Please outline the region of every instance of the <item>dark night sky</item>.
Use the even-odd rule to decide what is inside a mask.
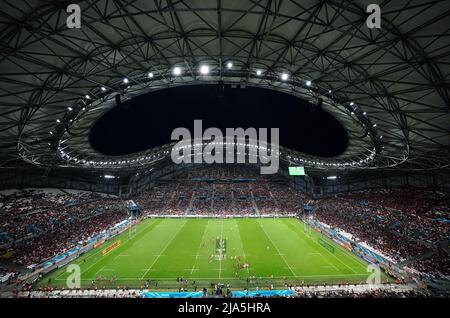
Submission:
[[[306,101],[290,95],[272,90],[252,87],[242,88],[233,88],[227,86],[223,89],[218,85],[194,85],[165,89],[149,93],[130,100],[104,114],[91,129],[90,142],[94,148],[106,155],[125,155],[171,142],[170,137],[173,130],[178,127],[186,127],[193,133],[194,119],[203,119],[203,131],[210,127],[218,127],[225,135],[225,128],[280,128],[280,145],[318,156],[327,157],[338,155],[346,149],[348,144],[346,131],[333,116],[322,110],[311,112]]]

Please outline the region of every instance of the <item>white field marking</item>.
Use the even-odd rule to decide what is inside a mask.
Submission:
[[[102,258],[100,256],[96,261],[81,272],[80,277],[83,274],[99,262]],[[98,255],[102,250],[103,249],[99,249],[97,252],[90,256],[88,257],[91,258],[94,256]]]
[[[55,277],[55,280],[59,278],[64,274],[67,274],[67,271],[63,271]],[[81,277],[81,274],[80,275]]]
[[[117,270],[113,269],[102,267],[101,269],[96,272],[96,274],[97,274],[101,272],[116,271]]]
[[[222,257],[219,257],[219,283],[221,279],[222,263]],[[220,240],[220,244],[222,244],[223,228],[223,224],[224,220],[222,218],[221,231]],[[223,254],[222,247],[221,249],[221,253]]]
[[[333,264],[330,265],[337,270],[338,272],[342,272]],[[355,271],[354,273],[356,273]]]
[[[102,258],[98,258],[97,261],[96,261],[91,265],[87,268],[81,272],[80,276],[91,268],[99,262]],[[103,250],[101,249],[100,248],[97,252],[90,256],[88,257],[90,258],[98,254]],[[149,226],[148,224],[145,228],[146,231],[154,222],[149,222]]]
[[[342,264],[348,268],[354,273],[355,273],[357,272],[346,264],[341,261],[338,257],[333,254],[335,253],[331,253],[329,252],[330,256],[331,255]],[[312,243],[313,242],[320,247],[324,248],[324,247],[320,245],[320,244],[316,242],[311,238]],[[321,255],[323,256],[322,252]],[[329,263],[329,264],[333,265],[330,263]],[[327,243],[329,244],[328,241]],[[340,271],[339,268],[338,270]]]
[[[344,274],[343,272],[332,263],[328,261],[328,259],[321,253],[320,252],[316,253],[316,254],[320,255],[327,264],[330,264],[328,265],[324,265],[329,267],[331,268],[334,268],[335,269],[342,274]],[[352,272],[356,273],[355,271]],[[314,241],[313,241],[314,243],[316,242]]]
[[[298,275],[292,276],[294,275],[278,276],[257,277],[257,279],[275,279],[296,278],[303,278],[326,277],[336,277],[338,278],[350,276],[355,277],[368,277],[369,273],[367,274],[354,274],[332,275]],[[196,277],[192,278],[189,279],[193,280],[214,280],[218,278],[216,277]],[[165,277],[163,278],[159,277],[154,279],[159,280],[172,280],[175,278],[173,277]],[[239,280],[238,278],[234,277],[224,277],[221,279],[226,280]],[[135,281],[138,279],[134,278],[120,278],[119,281],[122,280]],[[91,281],[94,279],[92,278],[88,279],[81,279],[81,281]],[[67,279],[54,279],[60,281],[64,281]],[[214,269],[217,270],[219,269]]]
[[[205,226],[203,234],[201,240],[199,244],[198,250],[202,247],[204,240],[206,231],[210,221],[208,218],[207,224]],[[195,269],[195,268],[197,261],[198,257],[203,256],[201,255],[197,253],[198,254],[192,255],[195,256],[195,260],[193,266],[191,270],[190,275],[192,275],[193,271],[198,270],[200,269]]]
[[[194,264],[191,270],[190,269],[190,274],[192,274],[195,270],[199,270],[200,269],[195,269],[195,262]]]
[[[341,253],[354,261],[359,265],[361,266],[361,268],[365,270],[366,268],[366,263],[360,258],[352,253],[347,251],[347,250],[342,248],[338,245],[336,245],[337,249],[343,252]],[[355,272],[354,270],[353,272]]]
[[[100,256],[93,264],[89,266],[84,270],[82,271],[80,275],[81,275],[87,271],[99,262],[102,258]],[[97,253],[93,255],[99,254]]]
[[[322,255],[322,254],[317,252],[313,253],[314,252],[310,252],[306,255]]]
[[[329,262],[326,258],[321,252],[316,252],[318,253],[311,253],[311,255],[314,255],[319,254],[325,261],[327,263],[331,266],[332,266],[338,271],[343,274],[344,274],[342,271],[333,264]],[[349,269],[353,271],[353,273],[357,273],[353,269],[349,267],[344,263],[337,258],[334,254],[330,253],[333,256],[342,264],[349,268]],[[315,241],[311,236],[308,236],[309,239],[318,246],[323,248],[323,246],[322,246],[316,242]],[[306,242],[306,240],[302,237],[300,238]],[[310,227],[310,226],[303,222],[306,226]]]
[[[187,220],[186,219],[182,226],[178,229],[171,239],[166,245],[162,251],[160,252],[162,253],[167,249],[170,244],[175,238],[180,231],[185,225],[187,222]],[[158,254],[158,255],[151,265],[149,267],[145,273],[144,273],[140,279],[142,280],[145,276],[150,270],[158,260],[162,254]],[[154,256],[156,256],[155,254]]]
[[[264,228],[259,222],[259,220],[257,220],[257,221],[259,225],[263,230],[266,236],[270,241],[272,244],[276,249],[278,253],[292,273],[295,278],[296,274],[292,269],[291,267],[286,260],[283,254],[282,256],[281,253],[277,246],[274,243],[270,237],[269,237]]]
[[[121,254],[118,254],[117,257],[116,255],[112,261],[113,263],[119,256],[120,258]],[[129,255],[128,254],[128,256],[129,256]]]
[[[241,244],[243,256],[246,261],[248,255],[249,257],[250,255],[251,254],[246,254],[244,248],[240,234],[238,226],[235,220],[237,233],[239,237],[239,241],[237,241]],[[250,273],[249,268],[248,266],[246,269],[248,274]]]
[[[357,262],[357,264],[361,266],[361,268],[366,268],[366,266],[363,260],[352,253],[351,253],[346,250],[339,247],[339,245],[336,245],[337,249],[342,251],[343,252],[342,254],[353,260]],[[302,221],[299,222],[301,222],[311,228],[309,225]],[[354,273],[356,273],[355,271],[346,265],[344,264],[346,266],[351,269]],[[310,238],[314,243],[319,244],[317,243],[316,243],[310,236]],[[335,255],[333,254],[332,254],[333,256]]]
[[[167,256],[164,254],[154,254],[153,256],[159,257],[163,256]]]

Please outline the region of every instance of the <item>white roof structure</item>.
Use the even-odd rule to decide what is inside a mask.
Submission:
[[[117,1],[99,0],[80,1],[81,15],[81,28],[68,28],[66,6],[52,1],[28,0],[0,0],[0,166],[17,166],[26,162],[41,166],[60,166],[119,167],[123,164],[151,164],[156,156],[167,155],[167,149],[155,149],[121,158],[107,157],[95,151],[89,144],[88,132],[97,118],[113,106],[116,93],[129,98],[153,90],[174,86],[223,82],[232,84],[267,87],[307,98],[323,98],[323,107],[339,120],[349,133],[349,149],[337,158],[315,158],[286,149],[281,152],[287,160],[304,160],[305,165],[354,169],[372,169],[392,167],[405,170],[449,168],[450,158],[450,2],[446,0],[381,1],[381,29],[369,29],[366,24],[368,1],[318,0],[160,0],[156,1],[140,0]],[[200,65],[209,65],[209,74],[200,73]],[[180,67],[181,75],[172,73],[175,66]]]

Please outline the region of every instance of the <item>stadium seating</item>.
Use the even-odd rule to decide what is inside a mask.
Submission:
[[[219,215],[265,215],[274,214],[283,215],[299,213],[307,196],[290,188],[286,181],[274,180],[260,175],[253,169],[239,165],[231,165],[220,168],[215,166],[180,172],[174,176],[172,182],[162,182],[149,191],[142,193],[135,199],[149,214],[202,215],[214,214]]]
[[[13,252],[13,260],[17,263],[28,266],[39,263],[69,249],[84,240],[108,228],[113,224],[127,217],[126,210],[122,201],[116,198],[110,198],[87,192],[61,192],[54,189],[45,191],[31,190],[18,191],[11,194],[2,196],[3,208],[5,212],[0,223],[0,232],[12,239],[12,243],[2,245],[0,255],[5,254],[8,250]]]
[[[304,194],[289,187],[286,181],[278,177],[260,175],[257,171],[243,165],[221,165],[181,171],[161,180],[152,188],[140,193],[133,198],[143,209],[145,214],[158,215],[291,215],[301,212],[306,201],[314,207],[314,215],[318,221],[351,234],[356,241],[365,243],[397,263],[406,262],[408,267],[433,276],[450,275],[450,264],[447,252],[439,247],[448,242],[450,231],[449,219],[450,207],[450,196],[441,192],[412,189],[395,189],[369,190],[312,200]],[[117,198],[101,196],[95,193],[48,189],[44,190],[19,190],[1,194],[1,208],[3,213],[0,225],[0,231],[7,240],[2,242],[0,254],[14,250],[13,260],[19,264],[30,265],[39,263],[65,251],[128,217],[124,201]],[[430,257],[420,257],[428,253]]]
[[[396,262],[401,262],[412,258],[416,258],[430,250],[437,249],[441,243],[448,241],[450,235],[449,214],[450,209],[449,196],[442,193],[412,189],[386,189],[366,191],[315,201],[315,215],[318,220],[333,227],[337,227],[353,235],[357,240],[362,241],[382,252]],[[411,263],[411,267],[431,274],[450,275],[450,263],[448,255],[445,257],[437,257]],[[442,222],[443,218],[448,222]]]

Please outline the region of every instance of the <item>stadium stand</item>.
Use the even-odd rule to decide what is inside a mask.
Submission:
[[[152,189],[143,193],[136,197],[136,201],[150,214],[203,215],[213,214],[222,215],[264,215],[275,214],[284,215],[296,213],[303,207],[303,203],[306,198],[303,194],[290,188],[285,180],[263,177],[257,173],[256,168],[242,165],[232,165],[219,168],[218,166],[206,167],[192,171],[186,171],[176,174],[173,181],[163,181]]]
[[[0,255],[13,251],[13,259],[16,263],[27,266],[38,264],[73,247],[78,243],[108,228],[113,224],[127,217],[123,202],[117,198],[105,197],[95,193],[81,192],[72,193],[59,191],[54,189],[45,191],[29,190],[18,191],[8,195],[2,195],[3,208],[5,213],[0,224],[0,231],[13,241],[1,246]]]
[[[432,250],[438,250],[441,245],[447,246],[450,233],[449,215],[450,207],[447,195],[440,192],[435,192],[412,189],[386,189],[368,191],[320,200],[316,200],[316,218],[325,224],[342,229],[354,236],[357,241],[362,241],[380,251],[398,263],[409,259],[418,258]],[[435,275],[450,275],[450,261],[446,250],[436,251],[435,257],[411,263],[409,266],[421,271]]]
[[[207,297],[230,298],[340,298],[419,298],[435,296],[428,291],[420,290],[408,285],[401,285],[389,284],[387,285],[376,285],[372,286],[354,285],[285,286],[286,290],[273,291],[269,288],[265,289],[247,290],[232,291],[229,287],[221,285],[216,285],[209,289],[204,289],[198,292],[181,289],[177,292],[160,292],[150,293],[145,289],[129,289],[125,287],[114,289],[64,290],[57,290],[49,288],[44,290],[32,291],[26,290],[17,292],[16,296],[22,298],[84,298],[88,297],[93,298],[173,298],[183,297],[200,298]]]
[[[444,277],[450,274],[450,263],[446,247],[448,243],[450,224],[441,220],[449,220],[450,203],[449,196],[440,192],[405,189],[370,190],[311,201],[306,195],[289,187],[286,181],[277,177],[263,176],[239,165],[228,165],[223,167],[211,166],[193,170],[184,170],[162,179],[152,188],[139,194],[134,199],[146,214],[157,215],[288,215],[300,213],[306,201],[314,206],[314,215],[317,220],[337,230],[349,233],[356,242],[364,243],[396,263],[402,264],[430,277]],[[114,197],[105,197],[95,193],[52,190],[13,190],[2,194],[2,214],[0,230],[9,240],[2,243],[1,255],[13,251],[11,260],[20,265],[28,266],[38,264],[66,251],[129,217],[124,201]],[[1,276],[8,274],[2,270]]]

